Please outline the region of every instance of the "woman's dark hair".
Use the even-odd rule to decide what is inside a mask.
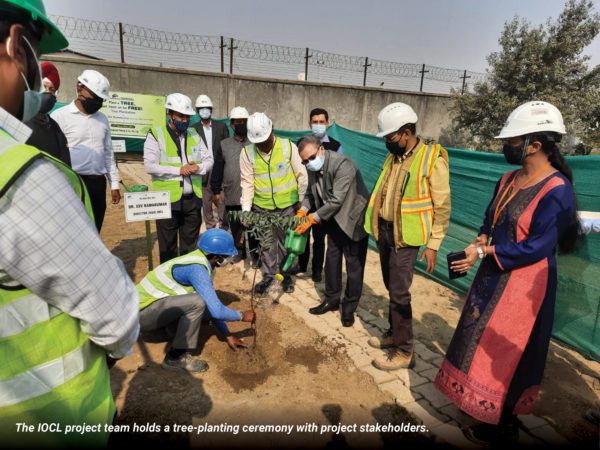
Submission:
[[[573,185],[574,183],[572,170],[566,160],[561,153],[557,145],[560,140],[560,135],[535,134],[529,137],[530,142],[537,141],[541,143],[542,147],[542,151],[546,154],[551,165],[563,175]],[[573,190],[575,209],[573,215],[569,219],[569,224],[559,242],[559,251],[563,254],[574,253],[583,241],[583,236],[579,219],[577,214],[578,206],[577,199]]]

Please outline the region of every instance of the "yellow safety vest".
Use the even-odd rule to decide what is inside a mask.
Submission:
[[[247,155],[254,168],[254,196],[253,203],[257,206],[266,210],[283,209],[295,204],[299,201],[298,184],[297,180],[291,165],[291,142],[287,139],[277,138],[268,163],[264,158],[258,148],[253,144],[246,146],[245,149]]]
[[[430,191],[429,178],[440,154],[448,162],[448,156],[446,150],[438,144],[429,145],[423,144],[415,156],[407,174],[408,180],[401,201],[400,210],[402,225],[402,240],[411,246],[420,246],[425,244],[429,241],[433,219],[433,204]],[[369,234],[373,234],[374,222],[379,216],[373,212],[375,200],[383,186],[383,182],[391,166],[394,156],[390,154],[386,159],[382,170],[370,199],[365,218],[365,229]],[[397,209],[394,205],[394,217],[396,217]]]
[[[82,329],[80,321],[56,308],[13,279],[0,267],[0,438],[2,446],[42,447],[82,446],[106,446],[108,436],[103,427],[112,422],[115,411],[105,351],[93,344]],[[42,159],[50,160],[64,173],[77,195],[81,198],[92,221],[93,216],[88,195],[81,178],[62,162],[31,146],[20,144],[0,129],[0,198],[4,196],[26,168],[36,161]],[[64,435],[66,425],[85,424],[100,425],[100,431],[83,435],[75,433]],[[63,433],[48,433],[38,432],[38,424],[56,424],[62,428]],[[16,424],[22,422],[35,426],[36,433],[16,432]]]
[[[181,158],[178,153],[177,146],[171,137],[166,125],[152,127],[150,131],[157,141],[160,149],[160,156],[159,165],[181,168],[183,166]],[[183,176],[179,175],[166,175],[160,176],[152,175],[152,190],[157,191],[169,191],[171,204],[180,200],[183,194]],[[187,129],[186,144],[186,154],[189,161],[195,161],[199,163],[200,149],[204,144],[201,138],[197,132],[192,126]],[[197,198],[202,198],[202,175],[191,175],[191,180],[193,191]]]
[[[212,268],[206,257],[200,249],[170,260],[160,265],[155,269],[147,274],[141,282],[136,287],[139,293],[140,305],[140,310],[142,310],[154,302],[165,297],[189,294],[195,291],[193,286],[185,286],[178,283],[174,278],[172,274],[172,270],[175,266],[180,265],[199,264],[207,268],[209,274],[212,274]]]

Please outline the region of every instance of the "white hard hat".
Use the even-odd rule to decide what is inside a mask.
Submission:
[[[187,96],[183,94],[179,93],[172,93],[174,94],[169,94],[166,98],[165,108],[168,110],[172,110],[180,113],[186,115],[190,116],[195,115],[195,110],[193,109],[191,99]]]
[[[562,135],[566,134],[565,126],[561,112],[553,105],[547,102],[539,101],[531,101],[521,105],[512,111],[496,139],[504,139],[521,136],[534,133],[547,132],[554,132]]]
[[[230,113],[230,119],[248,119],[249,115],[249,113],[246,108],[238,106],[232,109]]]
[[[413,109],[408,105],[400,102],[396,102],[388,105],[381,110],[377,118],[378,124],[378,130],[377,137],[382,137],[400,129],[403,126],[407,124],[413,124],[417,122],[418,118]]]
[[[98,71],[87,69],[89,70],[84,70],[77,80],[96,95],[104,100],[108,99],[110,85],[108,79]]]
[[[202,94],[197,97],[195,104],[196,108],[213,108],[213,104],[210,98],[206,94]]]
[[[272,122],[265,113],[260,112],[256,112],[249,116],[247,124],[247,134],[248,138],[251,143],[261,143],[267,140],[271,134],[272,130]]]

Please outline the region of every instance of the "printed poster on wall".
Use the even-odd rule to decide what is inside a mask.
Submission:
[[[111,129],[111,133],[113,137],[137,138],[144,139],[150,127],[156,124],[162,124],[165,119],[165,96],[159,96],[133,93],[117,92],[112,92],[102,111],[107,117],[109,121]]]

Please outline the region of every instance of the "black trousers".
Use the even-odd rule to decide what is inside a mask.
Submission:
[[[393,233],[393,223],[379,220],[379,234],[377,243],[384,283],[389,293],[390,300],[388,316],[395,346],[406,353],[412,353],[413,347],[412,313],[410,287],[412,283],[417,256],[419,251],[419,247],[408,247],[396,248]]]
[[[358,241],[351,240],[333,219],[324,224],[327,237],[327,251],[325,265],[325,301],[334,305],[340,303],[342,288],[342,258],[346,259],[346,270],[347,276],[346,287],[342,304],[342,316],[350,316],[356,311],[362,293],[365,265],[368,246],[368,236]]]
[[[180,202],[181,208],[177,210],[172,210],[172,217],[169,219],[161,219],[156,221],[160,258],[160,263],[163,263],[178,256],[194,251],[197,247],[197,245],[202,218],[202,200],[197,199],[193,194],[183,196]]]
[[[100,232],[104,219],[106,208],[106,191],[107,183],[106,176],[102,175],[80,175],[87,189],[90,199],[95,221],[95,224],[99,234]]]
[[[325,245],[326,231],[324,226],[318,224],[311,227],[313,240],[313,245],[312,274],[321,274],[323,270],[323,266],[325,255]],[[308,264],[310,257],[311,250],[310,249],[310,233],[307,233],[307,243],[305,252],[299,256],[298,263],[300,272],[307,272]]]

